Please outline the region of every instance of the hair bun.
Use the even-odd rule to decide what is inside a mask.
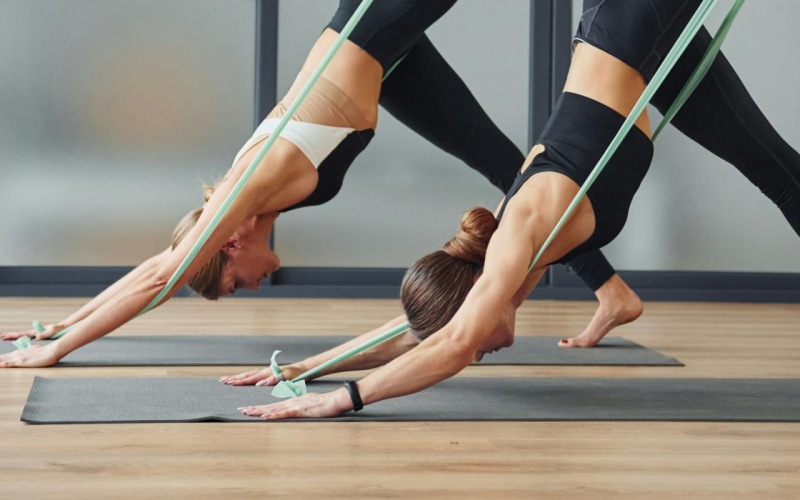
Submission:
[[[477,265],[483,265],[487,248],[492,235],[498,227],[498,223],[492,212],[482,207],[476,207],[465,212],[460,221],[460,229],[454,238],[447,242],[444,246],[444,251],[455,258],[459,258]]]

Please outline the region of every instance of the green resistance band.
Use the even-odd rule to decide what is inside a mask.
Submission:
[[[719,0],[704,0],[701,4],[647,86],[625,121],[592,171],[573,199],[565,212],[547,238],[528,268],[529,273],[569,219],[577,207],[635,123],[638,118],[700,28]],[[719,30],[692,77],[684,87],[673,105],[659,127],[659,132],[666,123],[678,110],[708,70],[738,11],[745,0],[737,0],[726,18],[727,26]]]
[[[320,76],[363,16],[374,0],[363,0],[323,58],[320,63],[279,122],[274,130],[251,163],[238,180],[198,240],[176,270],[160,293],[141,311],[136,315],[137,317],[149,311],[166,297],[205,244],[227,211],[268,151],[280,135],[283,130]],[[14,341],[14,345],[20,349],[30,347],[31,341],[27,336]],[[66,334],[81,323],[77,322],[52,337],[56,339]],[[42,325],[38,321],[34,321],[33,325],[39,332],[43,331]]]
[[[671,121],[705,76],[711,67],[733,23],[741,8],[744,4],[744,0],[736,0],[718,30],[700,62],[675,100],[663,117],[652,136],[652,141],[654,142],[666,125]]]
[[[390,329],[376,337],[370,340],[352,348],[324,363],[290,380],[285,380],[276,359],[277,355],[282,351],[278,350],[274,352],[271,358],[270,368],[280,381],[273,389],[271,395],[283,398],[300,396],[306,393],[306,387],[305,380],[310,377],[317,374],[338,363],[377,345],[396,337],[407,331],[409,326],[407,321]]]
[[[704,0],[663,62],[617,134],[549,236],[529,267],[529,273],[543,253],[560,231],[588,190],[607,163],[677,61],[683,53],[716,4],[719,0]],[[744,0],[736,0],[697,67],[658,126],[653,136],[652,141],[680,109],[710,68],[736,16],[744,3]],[[278,397],[296,397],[306,393],[305,379],[339,362],[363,351],[383,341],[391,339],[407,330],[410,325],[406,322],[390,330],[370,341],[354,348],[288,382],[284,380],[279,366],[275,358],[280,351],[273,353],[270,366],[274,374],[281,380],[273,390],[272,395]]]

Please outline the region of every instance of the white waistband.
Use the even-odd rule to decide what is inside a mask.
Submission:
[[[346,127],[338,127],[302,122],[291,120],[287,124],[280,136],[288,140],[298,147],[317,169],[320,164],[354,129]],[[261,137],[272,133],[281,119],[275,118],[263,120],[236,157],[234,164],[244,152]]]

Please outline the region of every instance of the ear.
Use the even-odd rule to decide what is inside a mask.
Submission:
[[[238,239],[234,237],[232,237],[222,246],[221,250],[227,255],[225,256],[231,257],[235,255],[242,247],[242,246]]]

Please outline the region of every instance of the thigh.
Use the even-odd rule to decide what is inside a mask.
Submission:
[[[427,37],[423,36],[384,82],[381,89],[380,104],[401,122],[444,151],[458,158],[483,175],[493,184],[505,192],[509,189],[524,158],[523,154],[514,144],[496,125],[483,109],[465,83],[437,50]]]
[[[775,192],[784,190],[787,185],[800,189],[800,156],[777,132],[755,102],[724,54],[719,53],[708,73],[672,121],[673,125],[684,134],[714,154],[732,164],[770,197]],[[662,113],[668,109],[701,59],[711,40],[709,33],[704,28],[695,38],[655,96],[652,102]]]
[[[385,72],[422,37],[425,31],[454,5],[455,0],[375,0],[365,13],[348,38],[362,48],[380,62]],[[340,33],[360,3],[360,0],[341,0],[338,8],[328,27]]]

